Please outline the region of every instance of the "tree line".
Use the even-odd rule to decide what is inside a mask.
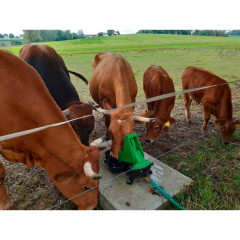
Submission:
[[[21,38],[22,37],[21,33],[20,36],[14,36],[14,34],[12,33],[6,34],[8,33],[1,34],[0,32],[0,38],[11,38],[9,39],[17,38]]]
[[[61,31],[63,30],[23,30],[24,33],[23,36],[24,41],[28,43],[31,42],[39,42],[54,41],[69,40],[82,38],[84,35],[82,30],[80,30],[76,33],[71,33],[71,31],[69,30]]]
[[[168,34],[185,35],[192,35],[209,36],[228,36],[228,32],[227,34],[226,30],[140,30],[136,33],[143,33],[160,34]]]

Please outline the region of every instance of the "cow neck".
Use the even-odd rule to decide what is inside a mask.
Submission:
[[[129,90],[127,89],[120,89],[123,91],[118,91],[116,94],[116,106],[117,108],[120,107],[127,105],[132,103],[131,96],[130,98]],[[121,112],[133,112],[134,108],[135,107],[131,107],[122,109],[120,110],[124,110]]]
[[[47,131],[44,135],[43,148],[48,150],[47,154],[50,159],[49,160],[53,158],[59,160],[63,162],[67,165],[77,169],[82,166],[78,165],[80,164],[83,165],[83,160],[87,159],[87,147],[82,144],[69,123],[64,125],[50,129],[49,130],[49,135]],[[63,134],[60,133],[65,133]]]
[[[232,120],[232,103],[231,94],[230,90],[228,91],[226,91],[221,98],[218,114],[218,118],[224,120]]]
[[[156,101],[154,105],[154,117],[159,117],[164,120],[164,119],[168,120],[170,116],[169,106],[165,103],[166,104],[163,104],[163,100],[159,100],[161,101]]]

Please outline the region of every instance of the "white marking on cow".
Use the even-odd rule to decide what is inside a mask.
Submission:
[[[120,123],[122,123],[126,121],[127,120],[122,120],[118,119],[117,121]]]
[[[99,146],[106,138],[106,136],[103,136],[95,140],[91,143],[90,142],[90,146]]]

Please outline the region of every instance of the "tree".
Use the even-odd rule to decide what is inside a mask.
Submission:
[[[6,34],[3,34],[5,38],[8,38],[8,34],[4,33]]]
[[[72,35],[70,31],[71,30],[65,30],[63,33],[63,39],[61,40],[68,40],[72,39]]]
[[[96,35],[99,37],[103,36],[103,32],[100,32]]]
[[[0,38],[4,38],[4,35],[0,34]]]
[[[57,34],[58,30],[40,30],[41,41],[55,41],[57,38]]]
[[[72,33],[72,39],[78,39],[79,37],[80,36],[76,33]]]
[[[14,38],[14,34],[10,33],[9,36],[9,38]]]
[[[23,30],[24,34],[23,33],[23,38],[26,42],[30,43],[28,42],[37,42],[41,41],[41,37],[40,32],[39,30]]]
[[[83,30],[78,30],[77,34],[79,35],[79,38],[85,37],[84,36]]]
[[[114,30],[107,30],[107,32],[108,36],[112,36],[114,32]]]

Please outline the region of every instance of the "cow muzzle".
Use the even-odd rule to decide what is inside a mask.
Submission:
[[[151,143],[153,146],[155,144],[155,140],[146,139],[144,140],[148,143]]]

